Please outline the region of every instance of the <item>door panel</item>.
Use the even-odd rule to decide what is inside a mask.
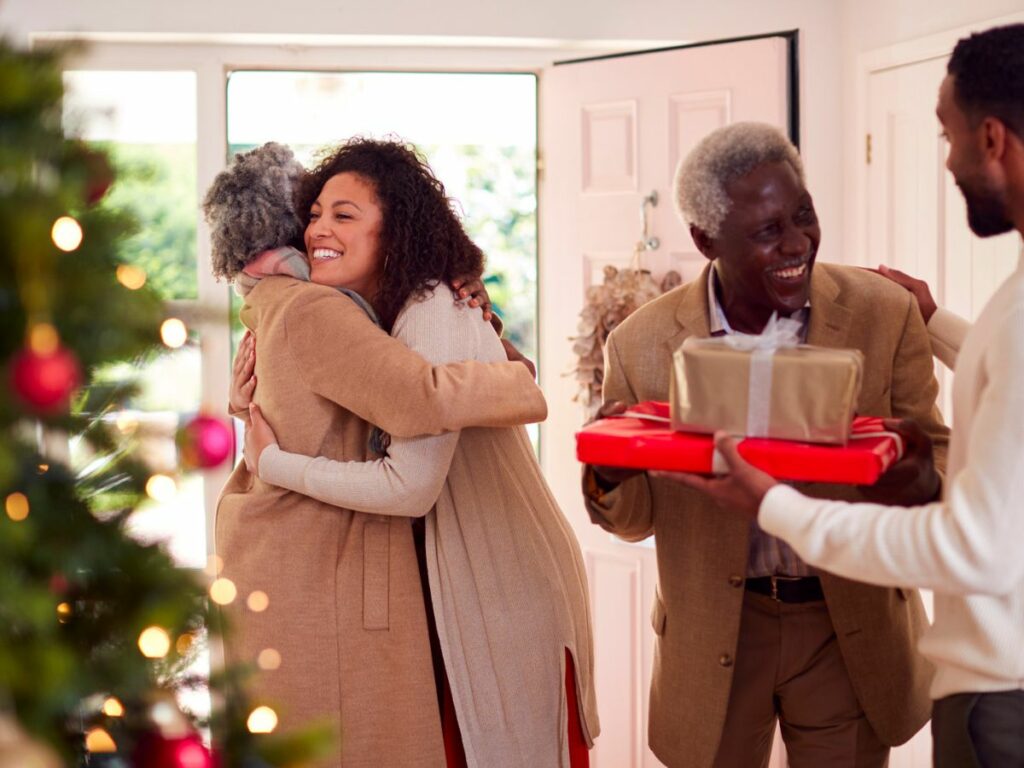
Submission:
[[[549,418],[542,429],[542,463],[549,483],[581,542],[588,571],[595,631],[596,687],[603,730],[591,760],[596,768],[625,768],[661,765],[647,747],[647,709],[654,635],[648,619],[657,577],[653,546],[622,543],[589,522],[580,493],[580,465],[575,461],[574,432],[582,425],[583,410],[572,402],[576,381],[564,375],[576,362],[567,336],[576,326],[587,286],[601,282],[605,265],[628,267],[641,232],[643,198],[657,191],[658,203],[650,212],[650,234],[659,239],[659,248],[645,252],[641,264],[659,278],[671,268],[692,280],[706,263],[674,210],[672,184],[677,163],[708,132],[735,120],[760,120],[788,128],[788,43],[782,36],[757,39],[558,65],[545,72],[541,82],[541,144],[545,167],[540,187],[540,274],[541,382],[549,402]]]

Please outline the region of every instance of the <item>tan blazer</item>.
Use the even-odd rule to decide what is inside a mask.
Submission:
[[[421,582],[408,519],[352,513],[261,482],[239,464],[223,491],[217,508],[216,543],[226,576],[237,585],[239,596],[225,611],[235,628],[226,645],[228,663],[254,663],[264,649],[274,649],[282,656],[279,669],[259,673],[254,685],[256,698],[273,703],[285,729],[326,721],[340,733],[342,754],[328,766],[445,766]],[[257,335],[256,398],[285,450],[346,460],[365,460],[370,422],[399,437],[471,426],[512,426],[546,417],[544,398],[523,364],[469,362],[435,368],[373,324],[351,300],[332,289],[283,277],[265,278],[248,296],[241,318]],[[245,606],[247,596],[256,589],[269,595],[269,609],[256,613]]]
[[[631,479],[598,501],[587,499],[593,521],[629,541],[655,534],[659,579],[652,619],[657,639],[651,691],[649,738],[652,749],[667,766],[712,766],[726,714],[737,643],[748,554],[749,523],[745,517],[719,509],[705,497],[669,481],[652,480],[645,474]],[[936,443],[936,463],[943,468],[948,435],[935,406],[937,390],[928,335],[913,298],[906,290],[875,274],[856,268],[818,263],[812,273],[809,344],[860,349],[865,356],[864,381],[857,412],[865,415],[906,417],[919,421]],[[917,591],[879,588],[821,574],[824,593],[843,657],[863,710],[881,740],[891,746],[906,741],[929,719],[930,705],[927,692],[932,670],[914,649],[927,620]],[[630,402],[668,399],[671,353],[689,336],[708,337],[707,269],[701,277],[640,308],[608,337],[603,398]],[[853,487],[802,486],[807,493],[835,498],[857,498]]]

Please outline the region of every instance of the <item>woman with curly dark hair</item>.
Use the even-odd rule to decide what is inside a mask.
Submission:
[[[261,480],[348,510],[407,519],[422,531],[419,545],[429,593],[426,609],[434,621],[440,705],[447,764],[493,768],[529,766],[585,766],[598,726],[592,674],[593,657],[586,579],[578,543],[550,493],[523,428],[473,428],[434,437],[393,438],[378,458],[364,462],[342,462],[283,451],[259,409],[253,406],[246,451]],[[416,152],[398,142],[355,139],[345,144],[311,172],[305,198],[310,210],[305,240],[314,282],[354,290],[370,302],[386,329],[434,364],[465,360],[492,361],[506,359],[500,339],[474,309],[455,302],[446,286],[454,277],[482,270],[483,254],[464,231],[440,183]]]

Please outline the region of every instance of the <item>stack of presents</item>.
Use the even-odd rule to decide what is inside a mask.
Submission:
[[[722,429],[742,438],[737,450],[749,462],[780,480],[871,485],[902,455],[901,438],[885,430],[881,419],[854,414],[861,383],[863,359],[860,351],[824,348],[801,344],[791,320],[773,320],[760,336],[736,334],[714,338],[688,338],[674,354],[671,402],[644,402],[633,406],[624,414],[592,423],[577,434],[577,459],[591,465],[701,473],[724,471],[725,464],[714,448],[713,433]]]

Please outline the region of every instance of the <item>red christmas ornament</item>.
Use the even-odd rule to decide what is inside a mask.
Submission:
[[[144,734],[138,741],[134,755],[134,765],[147,768],[215,768],[215,762],[212,753],[203,743],[198,734],[192,733],[178,737],[166,737],[156,731]]]
[[[186,467],[208,469],[219,466],[234,453],[234,437],[233,430],[221,420],[211,416],[200,414],[190,421],[179,430],[177,437],[182,462]]]
[[[52,573],[49,583],[49,588],[52,593],[56,595],[61,596],[65,594],[69,588],[69,584],[68,580],[64,574],[60,572]]]
[[[86,204],[91,207],[99,202],[107,194],[115,179],[115,175],[107,156],[104,152],[92,148],[80,141],[75,141],[70,143],[68,150],[69,159],[72,164],[77,164],[85,173],[83,193]]]
[[[29,349],[25,349],[16,354],[11,363],[11,388],[21,401],[31,409],[41,413],[54,413],[65,409],[72,394],[81,384],[81,370],[77,359],[71,351],[57,344],[53,351],[42,353]]]

